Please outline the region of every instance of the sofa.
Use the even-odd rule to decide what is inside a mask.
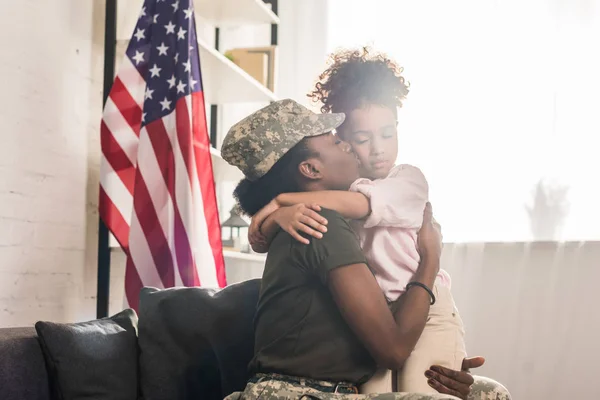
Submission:
[[[119,346],[127,345],[129,349],[116,357],[126,358],[124,353],[135,354],[135,360],[130,379],[136,390],[138,399],[150,400],[185,399],[219,400],[236,390],[243,390],[247,379],[247,365],[253,355],[253,321],[260,284],[260,279],[253,279],[219,290],[196,288],[176,288],[163,290],[144,288],[141,294],[139,311],[135,319],[135,331],[118,329],[120,337],[127,335],[134,340],[120,342]],[[111,339],[104,336],[98,342],[97,322],[92,321],[86,325],[39,323],[34,327],[0,329],[0,398],[4,400],[46,400],[70,397],[63,393],[75,378],[64,375],[64,357],[87,357],[87,364],[77,359],[71,366],[72,375],[84,373],[93,378],[99,371],[94,370],[95,366],[108,363],[111,351],[97,350],[98,354],[89,354],[95,348],[77,336],[91,325],[96,331],[94,346],[108,346]],[[68,340],[60,348],[73,351],[63,356],[62,365],[50,354],[52,341],[61,335]],[[115,368],[122,368],[124,361],[114,364]],[[114,326],[114,320],[99,321]],[[98,397],[86,394],[86,398],[94,399]],[[112,379],[123,379],[122,374]],[[132,398],[128,395],[119,398]]]

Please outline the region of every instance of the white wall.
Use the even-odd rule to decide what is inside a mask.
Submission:
[[[279,14],[281,21],[279,28],[279,84],[277,94],[282,98],[292,98],[308,106],[313,106],[306,96],[316,81],[318,76],[324,69],[328,46],[327,24],[328,20],[329,0],[279,0]]]
[[[28,325],[39,319],[63,321],[93,317],[95,313],[95,283],[99,140],[98,132],[101,109],[102,89],[104,1],[57,0],[41,2],[30,0],[3,3],[0,15],[0,36],[4,38],[0,66],[4,96],[0,96],[0,124],[4,132],[0,135],[0,326]]]

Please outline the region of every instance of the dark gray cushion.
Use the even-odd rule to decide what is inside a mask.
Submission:
[[[49,400],[49,384],[43,355],[34,327],[29,328],[10,328],[0,329],[0,399],[5,400]]]
[[[163,290],[148,288],[143,289],[140,298],[140,315],[139,334],[141,389],[144,400],[170,400],[174,399],[189,400],[220,400],[234,391],[244,389],[247,379],[247,366],[253,355],[254,334],[253,323],[261,280],[255,279],[231,286],[219,291],[200,288],[178,288]]]
[[[138,353],[136,333],[137,325],[137,316],[133,310],[125,310],[112,317],[87,322],[68,324],[60,324],[48,322],[39,322],[35,325],[43,350],[50,379],[50,385],[55,399],[66,400],[84,399],[89,400],[136,400],[138,396]]]

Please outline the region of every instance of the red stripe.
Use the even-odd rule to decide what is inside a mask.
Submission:
[[[139,104],[137,102],[131,95],[119,77],[117,75],[111,89],[109,96],[131,127],[135,133],[139,137],[142,115],[142,111]]]
[[[125,294],[130,308],[132,308],[138,312],[139,310],[139,298],[140,292],[144,285],[141,280],[137,270],[130,256],[128,255],[126,263],[125,278]]]
[[[177,201],[176,188],[176,164],[174,151],[162,118],[146,126],[147,131],[162,175],[166,186],[170,195],[174,210],[174,228],[173,236],[178,267],[182,281],[185,286],[199,286],[200,282],[194,261],[188,236],[184,225],[181,216]],[[184,97],[177,102],[177,115],[180,109],[179,104],[183,104],[183,108],[187,109]],[[180,118],[178,114],[176,117],[178,122]],[[165,118],[173,118],[171,115]],[[179,122],[177,127],[179,130]]]
[[[195,160],[197,174],[203,199],[204,212],[209,234],[209,239],[215,263],[217,280],[220,287],[224,287],[227,285],[226,280],[224,260],[222,250],[221,231],[215,189],[212,161],[210,153],[210,146],[205,115],[205,106],[203,92],[196,92],[191,94],[192,114],[192,128]]]
[[[152,203],[150,194],[142,176],[139,172],[136,176],[135,189],[133,200],[134,204],[133,207],[138,219],[145,237],[157,270],[164,287],[173,287],[175,283],[174,280],[174,268],[170,249],[168,243],[161,226],[155,209]],[[147,268],[150,266],[137,266],[141,268]]]
[[[136,169],[115,139],[112,133],[103,121],[101,123],[101,144],[102,152],[106,159],[128,190],[133,195],[134,184]]]
[[[193,197],[192,174],[192,164],[191,159],[195,155],[191,152],[192,144],[192,140],[189,111],[186,100],[187,99],[183,98],[176,103],[176,115],[177,137],[181,153],[185,166],[189,182],[189,190]],[[198,273],[196,261],[194,259],[194,275],[195,285],[200,286],[201,282]],[[209,237],[211,232],[209,230]]]
[[[115,237],[123,249],[128,249],[129,225],[118,209],[107,194],[102,186],[100,186],[99,201],[99,214],[103,221]]]

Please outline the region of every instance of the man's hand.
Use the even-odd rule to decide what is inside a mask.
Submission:
[[[468,370],[479,367],[483,365],[486,360],[482,357],[464,358],[462,365],[462,371],[456,371],[440,366],[435,365],[425,372],[425,375],[428,379],[428,384],[440,393],[452,395],[462,399],[466,400],[471,390],[471,385],[475,382]]]

